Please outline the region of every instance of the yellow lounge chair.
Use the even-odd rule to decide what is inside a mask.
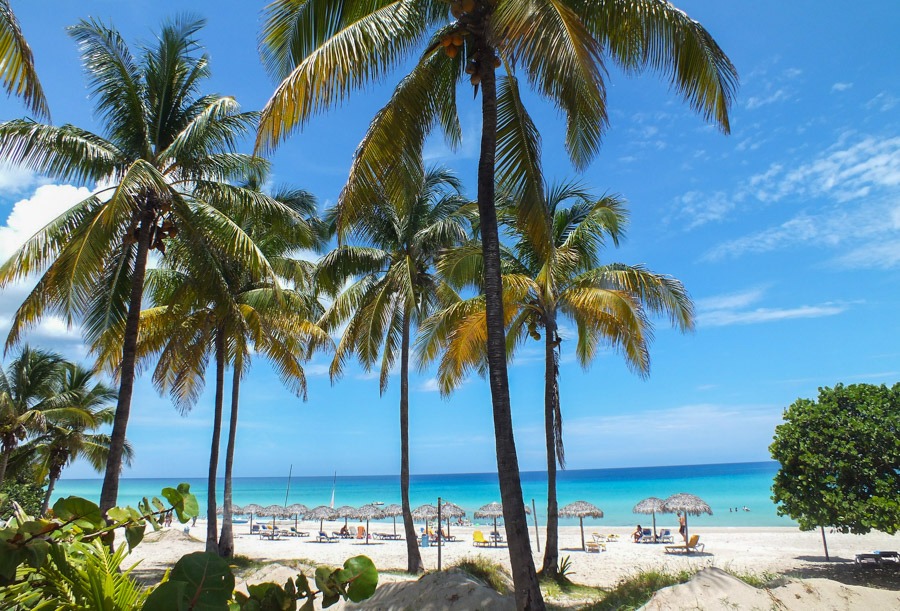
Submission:
[[[491,542],[486,539],[485,538],[482,531],[476,529],[473,533],[473,544],[478,547],[487,547],[491,545]]]
[[[703,552],[705,548],[705,544],[699,543],[699,535],[691,535],[690,541],[685,545],[669,546],[665,546],[665,553],[677,553],[682,552],[686,553]]]

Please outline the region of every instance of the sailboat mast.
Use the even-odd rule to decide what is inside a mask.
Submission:
[[[333,482],[331,498],[330,506],[333,510],[335,502],[336,477],[336,472],[335,470],[333,478]]]
[[[289,475],[287,484],[285,500],[284,504],[285,508],[287,506],[290,488],[292,472],[292,465],[291,463],[289,470]]]

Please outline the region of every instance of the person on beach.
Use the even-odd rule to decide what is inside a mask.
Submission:
[[[347,524],[344,524],[341,528],[338,534],[342,537],[349,537],[350,534],[348,528]]]
[[[641,525],[637,523],[636,529],[632,536],[634,542],[636,543],[640,541],[643,535],[643,530]]]
[[[686,517],[679,511],[677,514],[679,521],[680,526],[679,527],[679,533],[687,544],[686,531]]]

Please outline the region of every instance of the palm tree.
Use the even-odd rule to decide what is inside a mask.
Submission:
[[[0,79],[3,83],[8,95],[14,94],[21,97],[31,112],[41,117],[49,117],[49,109],[35,69],[32,52],[23,35],[17,19],[13,12],[8,0],[0,0]]]
[[[65,467],[78,458],[85,459],[97,472],[102,472],[108,456],[110,439],[108,434],[92,432],[101,426],[111,424],[115,414],[115,409],[107,404],[117,399],[115,390],[101,382],[93,383],[93,372],[74,363],[64,362],[58,370],[57,396],[71,408],[80,412],[76,419],[68,415],[48,417],[44,432],[29,443],[37,458],[38,481],[49,480],[40,514],[46,514],[55,485]],[[124,456],[125,463],[129,465],[134,455],[131,445],[126,442]]]
[[[70,125],[52,126],[23,119],[0,123],[0,154],[9,161],[62,180],[110,184],[66,211],[36,234],[0,268],[0,288],[37,272],[43,274],[13,318],[7,346],[17,343],[24,329],[49,312],[61,314],[70,324],[80,319],[87,340],[97,352],[106,330],[122,327],[121,353],[114,365],[120,384],[100,502],[103,511],[116,504],[135,375],[135,348],[138,336],[147,261],[152,249],[164,254],[167,245],[175,241],[198,247],[208,242],[251,267],[258,277],[275,275],[251,240],[228,217],[222,208],[256,209],[263,215],[279,211],[281,206],[265,197],[226,182],[266,166],[262,160],[233,152],[237,141],[256,121],[254,113],[240,113],[234,98],[199,94],[200,87],[209,74],[208,58],[200,53],[195,35],[204,22],[197,20],[176,20],[162,25],[157,41],[135,58],[117,31],[96,21],[83,21],[69,30],[79,45],[105,137]]]
[[[367,371],[377,365],[380,369],[380,393],[385,393],[390,375],[399,355],[400,372],[401,502],[408,556],[408,573],[418,573],[424,571],[413,523],[409,498],[409,353],[413,329],[447,299],[451,292],[434,274],[435,258],[445,250],[463,242],[469,224],[465,211],[466,201],[459,194],[460,185],[452,174],[443,169],[432,169],[422,174],[416,189],[406,199],[379,201],[368,217],[359,220],[354,228],[354,234],[368,245],[362,246],[342,245],[321,260],[318,278],[324,288],[338,290],[348,278],[354,278],[353,283],[337,296],[323,318],[323,327],[333,330],[348,322],[331,365],[332,380],[340,376],[349,358],[355,353]]]
[[[0,485],[4,480],[8,461],[15,448],[31,434],[42,431],[45,427],[48,415],[60,414],[58,405],[53,400],[56,395],[55,389],[58,371],[64,360],[59,354],[23,346],[18,355],[10,364],[6,370],[0,369],[0,453]]]
[[[320,314],[320,310],[309,310],[311,300],[301,291],[283,288],[280,279],[257,278],[246,266],[211,247],[200,258],[197,247],[186,248],[176,242],[170,250],[163,267],[148,272],[148,294],[154,306],[141,312],[141,333],[137,347],[138,357],[142,362],[159,355],[152,378],[160,393],[168,392],[181,412],[190,411],[202,392],[208,363],[212,359],[215,370],[214,417],[208,475],[206,551],[233,556],[233,538],[230,527],[231,481],[240,380],[246,372],[253,349],[268,357],[286,384],[299,396],[306,397],[306,381],[301,362],[311,351],[331,342],[328,335],[308,320]],[[308,284],[313,272],[311,263],[290,259],[290,253],[298,248],[317,246],[320,234],[314,221],[306,221],[302,216],[316,209],[310,194],[296,190],[274,195],[293,216],[274,222],[268,218],[236,215],[233,221],[252,237],[270,265],[292,285]],[[229,363],[233,368],[231,418],[226,463],[225,491],[226,507],[222,538],[219,539],[216,508],[217,473],[223,414],[225,369]],[[107,342],[113,349],[122,339],[116,336]],[[255,183],[247,188],[258,190]]]
[[[690,105],[728,132],[728,112],[737,78],[735,70],[712,36],[697,22],[664,0],[552,0],[400,0],[393,2],[275,0],[270,4],[261,39],[266,67],[281,82],[262,113],[256,148],[269,150],[319,112],[333,106],[401,64],[420,43],[428,43],[413,71],[400,83],[388,104],[377,114],[355,156],[350,178],[339,203],[339,231],[343,231],[369,212],[374,188],[385,180],[388,193],[401,193],[416,170],[425,138],[438,125],[453,145],[461,135],[455,108],[456,87],[467,73],[476,92],[481,89],[482,123],[477,195],[482,239],[488,341],[487,345],[499,478],[518,608],[544,608],[532,560],[511,420],[505,353],[499,238],[494,200],[495,178],[515,187],[519,213],[525,220],[540,213],[541,190],[534,189],[534,174],[519,143],[522,133],[515,123],[498,122],[498,106],[521,105],[514,69],[520,67],[535,90],[559,107],[567,116],[566,147],[577,168],[585,169],[598,150],[607,120],[603,61],[605,54],[632,73],[649,67],[665,73]],[[496,70],[502,66],[506,73],[498,96]]]
[[[509,356],[530,337],[540,342],[543,331],[545,362],[545,388],[544,407],[548,484],[547,539],[541,573],[549,577],[558,577],[558,508],[556,490],[556,468],[565,466],[559,386],[560,318],[573,322],[577,331],[576,359],[587,370],[601,344],[620,350],[628,366],[643,376],[649,374],[649,343],[652,338],[652,324],[647,314],[661,314],[682,331],[693,328],[692,304],[681,283],[673,278],[656,274],[640,266],[600,263],[600,251],[608,240],[617,245],[627,219],[623,205],[616,197],[605,196],[595,200],[587,190],[575,183],[564,183],[546,190],[543,227],[534,231],[534,222],[521,226],[512,205],[500,209],[501,217],[510,229],[514,246],[502,251]],[[460,384],[469,370],[483,367],[484,336],[476,331],[484,325],[484,299],[478,296],[467,303],[459,302],[425,323],[419,349],[424,361],[440,357],[439,382],[444,395]],[[453,285],[479,285],[482,263],[478,244],[449,254],[439,268]],[[536,241],[550,237],[545,244]]]
[[[308,356],[313,350],[331,345],[330,336],[307,321],[317,319],[324,312],[316,298],[313,283],[313,266],[305,261],[291,256],[298,247],[319,249],[323,245],[327,233],[322,223],[316,218],[317,208],[314,196],[304,190],[281,187],[271,194],[271,198],[284,204],[308,222],[308,228],[299,223],[292,232],[282,225],[275,231],[251,217],[243,220],[242,227],[255,240],[283,281],[294,290],[288,295],[297,305],[292,309],[284,299],[278,300],[272,286],[249,283],[238,289],[237,302],[241,304],[246,319],[257,318],[261,321],[259,339],[254,340],[258,351],[269,357],[277,366],[286,384],[306,397],[305,376],[285,342],[285,337],[292,338],[299,329],[307,339],[303,356]],[[232,374],[231,407],[225,462],[223,521],[218,544],[218,555],[229,558],[234,556],[234,543],[232,523],[232,484],[234,453],[236,441],[241,380],[249,363],[249,351],[237,352]],[[260,181],[249,181],[246,187],[260,191]]]

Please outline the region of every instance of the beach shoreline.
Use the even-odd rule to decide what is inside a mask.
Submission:
[[[590,541],[594,532],[619,535],[619,541],[606,543],[606,551],[596,553],[582,552],[579,526],[560,527],[560,558],[568,556],[571,562],[571,579],[579,584],[608,588],[639,571],[658,570],[671,572],[716,567],[735,573],[755,576],[812,572],[823,567],[853,562],[855,554],[877,550],[900,550],[900,537],[875,532],[864,535],[826,533],[831,562],[826,564],[820,531],[803,532],[794,527],[700,527],[691,529],[690,535],[698,534],[706,549],[700,554],[666,554],[663,544],[631,543],[630,536],[633,529],[585,524],[585,538]],[[235,525],[235,554],[262,563],[300,561],[305,564],[340,566],[347,558],[361,554],[369,556],[381,572],[403,572],[406,566],[406,543],[401,541],[343,539],[333,543],[319,543],[314,540],[320,526],[318,522],[300,521],[298,530],[310,532],[310,537],[290,537],[270,541],[249,533],[249,524]],[[185,525],[175,525],[158,534],[148,534],[147,539],[132,552],[125,564],[140,561],[138,575],[149,580],[160,575],[184,554],[203,550],[206,528],[202,519],[188,529],[190,537],[184,534]],[[509,568],[507,547],[473,547],[473,531],[480,530],[486,534],[491,527],[451,526],[451,532],[458,540],[441,546],[442,567],[447,568],[467,557],[482,556]],[[420,547],[426,570],[437,570],[438,547]],[[530,532],[534,561],[539,567],[543,554],[537,550],[533,528]],[[371,524],[373,533],[391,533],[391,523]],[[326,532],[338,531],[343,522],[328,522],[323,526]],[[293,521],[278,521],[279,527],[293,527]],[[657,526],[676,530],[668,523]],[[541,544],[546,534],[541,527]]]

